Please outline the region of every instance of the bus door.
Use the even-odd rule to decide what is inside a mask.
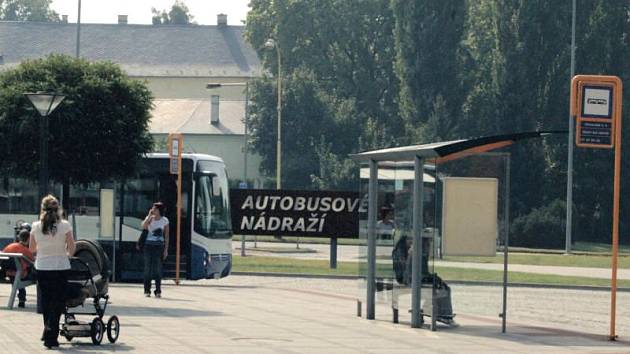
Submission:
[[[177,242],[177,176],[168,174],[159,175],[158,191],[156,200],[162,201],[167,206],[166,215],[169,221],[169,246],[168,251],[169,255],[164,265],[164,277],[175,277],[176,246]],[[191,239],[191,235],[189,213],[189,197],[191,188],[190,177],[182,176],[182,205],[180,239],[180,278],[186,279],[190,271]]]

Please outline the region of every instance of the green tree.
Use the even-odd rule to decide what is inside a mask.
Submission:
[[[619,76],[624,83],[622,138],[621,220],[620,241],[628,243],[627,237],[622,237],[630,231],[630,221],[624,217],[628,212],[628,203],[624,203],[626,191],[630,188],[630,182],[624,177],[630,169],[630,161],[624,157],[630,146],[630,126],[627,122],[630,98],[627,82],[630,65],[626,59],[630,54],[629,40],[630,36],[630,2],[613,2],[599,0],[595,1],[578,1],[577,61],[576,74],[613,75]],[[613,159],[612,151],[605,149],[597,149],[575,148],[574,201],[577,212],[574,219],[575,240],[588,240],[610,243],[612,233]]]
[[[283,115],[283,143],[282,147],[283,175],[282,186],[289,189],[308,188],[312,183],[311,177],[319,173],[318,159],[316,147],[320,140],[331,134],[334,128],[325,103],[320,96],[312,81],[308,77],[310,73],[294,72],[284,88]],[[252,92],[249,121],[252,131],[252,143],[254,148],[262,157],[261,169],[267,176],[275,176],[276,170],[277,113],[276,108],[277,87],[274,80],[264,78],[254,82],[249,88]]]
[[[0,0],[0,20],[11,21],[29,21],[52,22],[59,22],[60,18],[58,14],[49,7],[53,0]]]
[[[393,0],[392,6],[395,17],[396,69],[401,85],[399,105],[401,113],[405,120],[407,129],[412,141],[418,143],[453,138],[461,114],[462,91],[459,57],[466,12],[465,0],[446,1],[436,0],[415,1]]]
[[[159,11],[155,8],[151,9],[153,15],[152,18],[152,23],[155,25],[162,25],[167,24],[182,25],[194,23],[193,18],[187,6],[184,2],[180,0],[176,0],[168,12],[165,10]]]
[[[317,130],[307,130],[302,138],[310,143],[302,145],[305,150],[295,151],[299,155],[314,157],[310,164],[315,168],[307,171],[287,165],[290,161],[283,162],[286,169],[307,177],[285,173],[285,178],[299,180],[309,184],[301,187],[328,186],[332,188],[339,188],[354,180],[354,174],[324,173],[349,164],[347,155],[358,150],[396,145],[403,134],[403,126],[398,114],[396,101],[398,94],[398,81],[393,68],[395,54],[392,35],[394,20],[388,1],[361,1],[357,3],[341,0],[307,1],[289,1],[253,0],[247,21],[246,38],[258,52],[264,64],[273,74],[277,76],[277,51],[265,49],[264,45],[268,38],[273,38],[278,45],[282,60],[283,76],[286,86],[307,84],[313,87],[313,93],[308,97],[317,101],[306,106],[313,107],[323,104],[326,108],[323,112],[327,126],[314,127]],[[309,125],[303,117],[289,114],[283,110],[284,122]],[[265,110],[273,112],[276,100],[271,100]],[[275,153],[275,149],[257,152],[264,154]],[[252,115],[263,106],[252,106]],[[307,83],[292,83],[293,80],[310,81]],[[308,151],[314,147],[316,151],[315,157]],[[284,109],[292,110],[287,102]],[[269,162],[276,157],[269,155]]]
[[[569,87],[571,6],[570,2],[552,2],[540,0],[514,1],[468,1],[463,55],[464,91],[466,96],[460,130],[486,135],[496,132],[505,132],[567,128]],[[566,166],[567,146],[566,135],[555,138],[515,145],[512,149],[512,213],[522,221],[530,215],[537,218],[558,200],[564,200],[566,188]],[[617,75],[623,78],[629,65],[622,59],[628,55],[629,7],[628,2],[578,1],[576,73]],[[612,154],[606,150],[576,149],[574,183],[574,240],[610,240],[610,223],[597,221],[611,219],[612,185],[601,181],[612,181]],[[559,232],[553,237],[563,237]]]
[[[142,154],[149,152],[152,146],[152,139],[148,131],[152,96],[143,82],[130,79],[117,65],[107,62],[91,62],[62,55],[52,55],[45,58],[25,61],[16,67],[0,73],[0,148],[5,152],[0,158],[1,173],[6,176],[19,177],[36,180],[39,169],[39,115],[24,95],[25,92],[48,91],[62,92],[67,98],[49,117],[49,138],[50,178],[65,185],[88,183],[131,176]]]

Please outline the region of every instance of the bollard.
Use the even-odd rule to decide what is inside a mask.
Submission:
[[[337,238],[333,236],[330,240],[330,268],[332,269],[336,269],[337,267]]]

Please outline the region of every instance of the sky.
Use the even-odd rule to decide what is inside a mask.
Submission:
[[[170,9],[175,0],[81,0],[81,23],[117,23],[118,15],[128,15],[128,24],[151,24],[152,13],[150,8],[155,7],[158,11]],[[246,18],[249,0],[183,0],[193,16],[193,21],[201,25],[216,25],[217,14],[223,13],[228,15],[228,25],[241,25]],[[76,23],[78,8],[78,0],[53,0],[51,5],[52,9],[61,15],[68,15],[69,23]]]

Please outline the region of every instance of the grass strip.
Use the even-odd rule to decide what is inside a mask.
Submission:
[[[516,253],[509,253],[509,264],[552,266],[580,267],[607,268],[611,268],[611,257],[600,255],[574,255],[552,254]],[[494,257],[444,257],[445,261],[452,261],[474,263],[484,263],[503,264],[503,254],[498,254]],[[618,267],[627,269],[630,268],[630,257],[618,257]]]
[[[233,271],[248,272],[273,273],[312,274],[325,275],[357,275],[362,264],[351,262],[338,262],[336,269],[330,269],[328,261],[320,260],[308,260],[276,257],[249,256],[245,257],[233,256]],[[518,272],[509,272],[509,281],[515,283],[591,286],[610,286],[610,280],[592,278]],[[436,267],[437,273],[445,280],[492,282],[502,282],[503,271],[470,269],[466,268]],[[388,265],[377,264],[377,277],[392,277],[392,270]],[[630,287],[630,280],[622,280],[618,282],[618,287]]]

